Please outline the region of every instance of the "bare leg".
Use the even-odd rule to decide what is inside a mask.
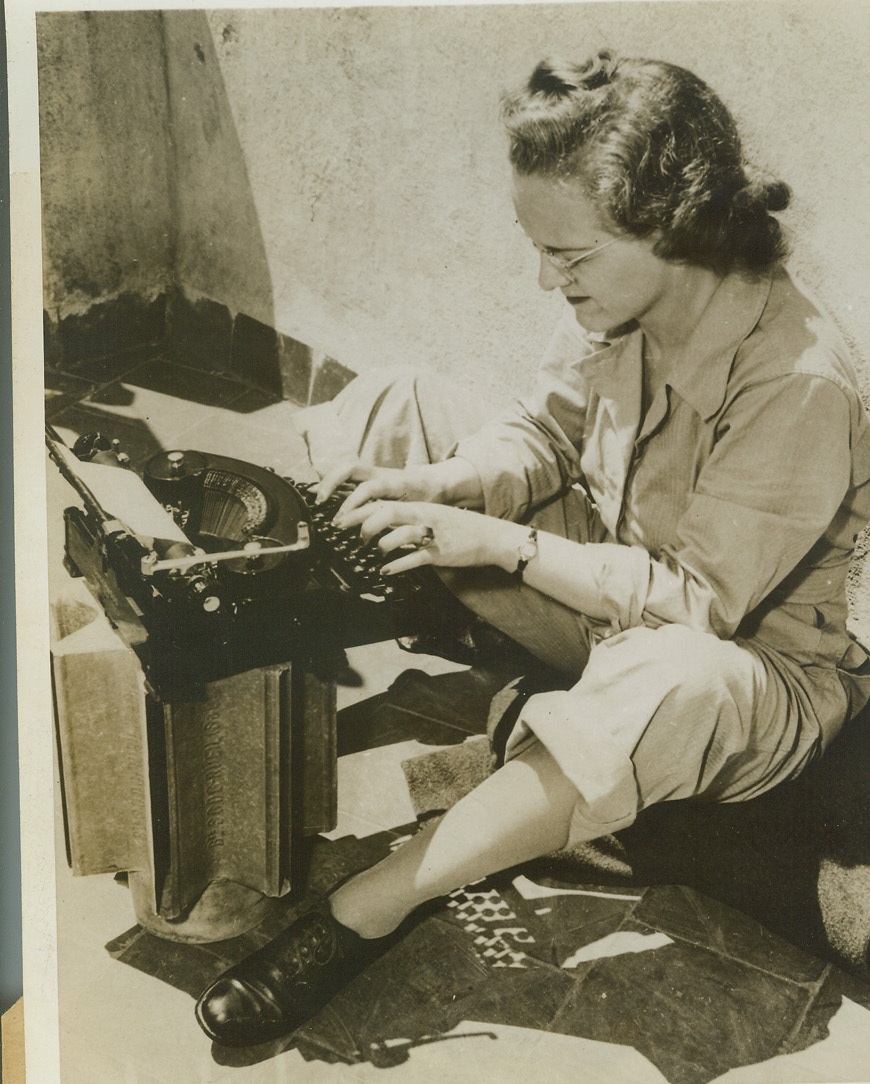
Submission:
[[[287,1034],[318,1012],[335,994],[386,949],[383,941],[417,905],[486,875],[564,846],[578,793],[543,746],[535,744],[499,770],[449,810],[433,830],[420,833],[379,864],[353,878],[298,919],[284,933],[218,978],[197,1001],[197,1018],[206,1035],[224,1045],[255,1045]]]
[[[566,843],[577,792],[542,745],[536,743],[524,754],[506,764],[451,808],[433,830],[419,833],[384,860],[345,883],[329,899],[334,918],[367,939],[388,935],[417,905],[497,871],[562,848]]]

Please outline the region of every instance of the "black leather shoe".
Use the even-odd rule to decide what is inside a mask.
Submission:
[[[196,1005],[197,1020],[204,1031],[213,1041],[226,1046],[252,1046],[286,1036],[317,1013],[346,985],[394,942],[393,936],[365,940],[333,918],[327,902],[323,900],[316,904],[275,939],[224,973],[202,994]]]

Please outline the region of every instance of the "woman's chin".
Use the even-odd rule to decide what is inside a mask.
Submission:
[[[606,319],[601,309],[589,298],[585,298],[578,300],[568,300],[574,311],[575,318],[582,328],[591,332],[602,332],[607,330],[612,322]]]

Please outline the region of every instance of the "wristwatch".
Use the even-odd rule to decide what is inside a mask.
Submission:
[[[538,532],[536,528],[532,528],[527,539],[517,549],[518,563],[515,572],[517,579],[522,580],[523,574],[530,561],[538,554],[538,547],[537,540]]]

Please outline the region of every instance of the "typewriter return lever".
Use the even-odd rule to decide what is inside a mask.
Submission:
[[[233,559],[243,559],[254,560],[264,555],[274,555],[305,550],[310,547],[310,536],[308,524],[304,521],[300,521],[297,526],[297,541],[290,544],[275,546],[268,546],[257,540],[246,541],[244,548],[207,554],[203,551],[192,555],[160,560],[153,551],[143,557],[141,563],[142,575],[151,575],[157,572],[175,569],[185,570],[199,564],[210,564]]]

